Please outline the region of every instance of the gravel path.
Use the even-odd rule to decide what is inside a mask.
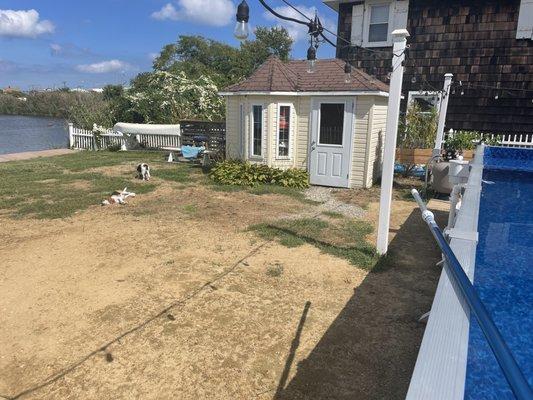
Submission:
[[[365,214],[365,210],[358,206],[342,202],[334,198],[332,194],[336,189],[327,187],[313,186],[305,191],[305,195],[306,199],[322,203],[316,207],[321,212],[327,212],[327,211],[340,213],[349,218],[362,218]]]

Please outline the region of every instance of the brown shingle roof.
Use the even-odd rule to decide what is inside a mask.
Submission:
[[[303,92],[356,91],[379,91],[388,92],[388,85],[372,77],[360,70],[352,68],[352,78],[350,83],[345,83],[344,66],[344,61],[336,59],[317,60],[315,73],[307,73],[307,62],[303,60],[298,60],[283,62],[276,56],[271,56],[248,78],[243,81],[225,88],[222,92],[240,92],[257,91]]]

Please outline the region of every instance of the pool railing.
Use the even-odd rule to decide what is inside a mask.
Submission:
[[[518,400],[529,400],[533,398],[533,392],[525,377],[499,331],[480,298],[477,292],[445,238],[442,232],[436,223],[432,212],[428,210],[417,190],[413,189],[411,192],[416,201],[422,213],[422,217],[430,229],[445,258],[447,266],[470,311],[474,315],[506,378],[514,394]]]

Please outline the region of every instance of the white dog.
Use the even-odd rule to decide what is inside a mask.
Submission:
[[[146,181],[150,180],[150,169],[149,165],[145,163],[142,163],[137,166],[137,170],[138,174],[137,176],[139,179],[146,180]]]
[[[123,205],[127,203],[126,202],[125,199],[129,197],[135,197],[135,193],[131,192],[127,192],[127,188],[124,188],[124,190],[120,192],[118,191],[113,192],[113,193],[109,198],[102,201],[100,205],[104,206],[112,204],[119,204]]]

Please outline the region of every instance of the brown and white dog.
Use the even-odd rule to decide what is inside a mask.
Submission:
[[[124,188],[124,190],[119,192],[120,191],[115,191],[109,198],[102,201],[101,204],[103,206],[114,204],[119,204],[123,205],[127,203],[126,202],[125,199],[129,197],[135,197],[135,193],[131,192],[127,192],[127,188]]]
[[[145,180],[147,181],[150,180],[150,169],[149,165],[145,163],[142,163],[137,166],[137,171],[138,175],[136,176],[140,179]]]

